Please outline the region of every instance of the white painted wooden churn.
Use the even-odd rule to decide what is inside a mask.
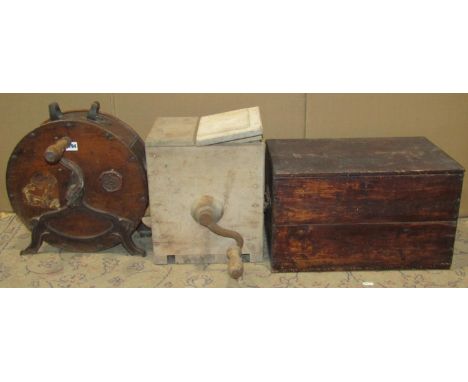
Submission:
[[[230,276],[237,278],[243,273],[242,261],[259,262],[263,256],[263,222],[265,145],[262,139],[263,130],[258,106],[202,117],[182,117],[158,118],[146,140],[146,147],[154,260],[156,264],[179,263],[227,263]]]

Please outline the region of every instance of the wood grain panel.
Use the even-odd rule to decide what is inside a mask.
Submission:
[[[278,271],[304,271],[370,269],[409,269],[413,268],[428,269],[442,269],[449,268],[451,263],[456,227],[456,222],[430,222],[428,223],[365,224],[311,225],[287,227],[273,227],[273,239],[271,257],[272,269]]]
[[[274,220],[277,224],[301,224],[346,223],[423,221],[456,220],[458,215],[460,191],[462,183],[462,175],[406,175],[364,176],[340,176],[317,178],[280,178],[275,181],[273,186],[274,192],[273,208]]]

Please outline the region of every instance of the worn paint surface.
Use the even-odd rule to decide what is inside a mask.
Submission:
[[[27,185],[23,187],[22,192],[26,203],[33,207],[38,207],[46,209],[56,209],[60,208],[59,193],[58,183],[56,177],[49,173],[38,172],[33,175]]]

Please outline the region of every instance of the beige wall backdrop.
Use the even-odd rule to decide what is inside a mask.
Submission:
[[[261,107],[265,138],[363,137],[380,136],[426,136],[468,169],[468,94],[0,94],[0,174],[1,178],[0,199],[0,211],[11,210],[6,193],[5,175],[8,158],[17,142],[26,134],[48,118],[48,103],[58,101],[63,111],[88,108],[94,100],[100,100],[102,111],[113,114],[128,123],[144,138],[149,131],[155,118],[161,116],[197,116],[257,105]],[[464,187],[461,211],[462,216],[468,216],[468,187]]]

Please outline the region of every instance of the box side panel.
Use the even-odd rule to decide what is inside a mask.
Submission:
[[[309,271],[374,269],[375,270],[398,269],[445,269],[450,267],[452,258],[454,241],[456,230],[456,222],[432,222],[428,223],[370,224],[311,225],[297,226],[288,226],[274,227],[276,235],[271,253],[272,269],[276,271]]]
[[[216,235],[196,222],[191,215],[192,205],[204,195],[210,195],[223,205],[224,212],[218,224],[225,228],[239,232],[244,238],[243,254],[249,254],[252,262],[261,261],[263,257],[263,223],[264,177],[264,143],[242,145],[193,147],[161,147],[148,149],[148,162],[149,185],[153,239],[154,259],[156,263],[165,263],[168,255],[177,263],[226,263],[226,250],[234,244],[234,240]]]
[[[451,174],[429,175],[420,175],[351,176],[322,177],[312,178],[275,178],[273,201],[275,214],[275,224],[280,225],[312,224],[361,223],[442,221],[457,220],[460,201],[463,174]]]

